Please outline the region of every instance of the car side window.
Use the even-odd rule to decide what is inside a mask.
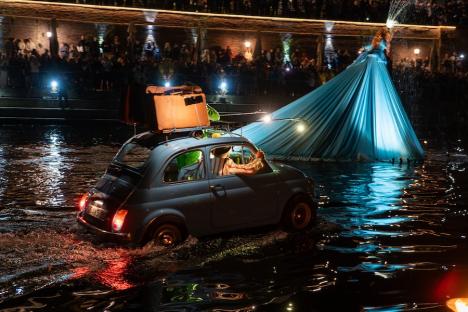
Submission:
[[[178,155],[173,158],[166,167],[164,171],[164,182],[172,183],[177,182],[194,181],[203,179],[206,177],[204,161],[203,152],[200,150],[192,150]]]
[[[255,159],[255,157],[252,150],[248,147],[244,145],[234,145],[232,148],[232,152],[230,156],[231,159],[237,164],[246,164],[250,162]]]
[[[226,145],[214,147],[210,152],[210,169],[213,176],[225,176],[238,174],[251,175],[256,174],[259,170],[256,165],[262,166],[261,162],[256,164],[254,152],[250,147],[240,144],[235,145]]]

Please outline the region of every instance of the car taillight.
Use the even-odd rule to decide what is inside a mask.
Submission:
[[[120,231],[124,223],[125,218],[128,212],[127,210],[121,209],[115,213],[115,214],[113,218],[112,225],[113,230],[116,232]]]
[[[79,208],[81,211],[85,208],[89,195],[87,192],[86,194],[84,194],[81,198],[79,202]]]

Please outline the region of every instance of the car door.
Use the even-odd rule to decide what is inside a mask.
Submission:
[[[161,209],[165,209],[164,213],[169,213],[174,210],[181,212],[184,215],[187,228],[191,234],[206,234],[210,232],[209,219],[213,196],[209,188],[206,163],[205,151],[204,147],[183,152],[173,156],[164,166],[162,173],[158,178],[157,185],[151,188],[148,198],[152,208]]]
[[[271,223],[278,214],[277,193],[275,186],[278,182],[278,178],[265,162],[266,166],[259,172],[253,175],[229,174],[220,175],[216,165],[219,161],[214,154],[216,148],[226,147],[226,145],[212,147],[210,150],[210,178],[209,183],[210,189],[214,196],[214,202],[211,212],[211,221],[214,228],[224,230],[256,226]],[[244,164],[249,163],[249,158],[253,157],[254,149],[246,144],[230,144],[231,150],[229,157],[238,164]]]

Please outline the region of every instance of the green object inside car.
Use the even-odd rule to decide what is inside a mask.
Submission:
[[[177,159],[177,163],[178,169],[192,165],[198,163],[201,159],[202,155],[202,151],[190,151],[178,156]]]

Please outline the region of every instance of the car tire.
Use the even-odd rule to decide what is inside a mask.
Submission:
[[[152,235],[152,239],[153,243],[157,246],[168,247],[172,247],[180,243],[184,240],[184,233],[179,226],[171,223],[163,223],[157,225],[154,230]]]
[[[305,230],[315,223],[316,219],[316,212],[317,208],[315,203],[307,196],[303,195],[297,195],[289,201],[285,209],[283,214],[282,223],[286,230],[295,231]]]

